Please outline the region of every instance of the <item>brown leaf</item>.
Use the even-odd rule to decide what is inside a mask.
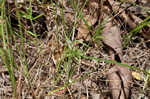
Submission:
[[[89,35],[89,31],[87,27],[84,25],[82,27],[81,25],[78,29],[78,34],[76,39],[85,39],[89,40],[90,39]]]
[[[113,11],[117,12],[120,8],[120,2],[119,2],[112,0],[108,0],[109,3]]]
[[[132,29],[136,27],[137,25],[133,22],[135,21],[131,20],[131,18],[124,12],[119,16],[123,19],[121,20],[124,20],[125,23],[129,25],[130,29]]]
[[[129,96],[129,92],[130,84],[132,81],[132,76],[128,68],[127,67],[123,67],[116,65],[114,65],[114,67],[110,69],[107,73],[108,73],[108,79],[110,80],[109,84],[111,89],[112,89],[112,95],[113,99],[127,99]]]
[[[121,20],[124,20],[125,23],[128,24],[129,28],[131,29],[135,29],[139,24],[143,22],[143,20],[135,15],[131,13],[127,14],[124,12],[119,16],[123,19]],[[150,32],[149,34],[150,30],[150,28],[149,30],[150,26],[148,23],[146,31],[145,29],[138,30],[140,31],[138,32],[142,34],[144,38],[149,40],[150,38]]]
[[[85,23],[82,19],[80,26],[77,28],[78,32],[76,40],[77,39],[83,39],[87,41],[91,39],[90,34],[90,30],[88,29],[88,25],[90,27],[94,26],[97,21],[98,21],[99,13],[99,0],[90,0],[87,2],[86,9],[86,13],[84,16],[84,13],[83,13],[85,20],[87,23],[86,25]],[[88,12],[88,15],[85,15],[87,14]]]
[[[81,39],[90,40],[90,33],[89,35],[90,32],[88,28],[82,20],[81,24],[77,30],[78,30],[78,32],[77,39]],[[96,22],[98,20],[89,15],[88,15],[84,17],[86,18],[85,19],[88,25],[91,26],[93,26]]]
[[[118,71],[122,81],[123,82],[123,86],[122,86],[124,90],[125,96],[126,98],[130,96],[129,95],[130,85],[132,81],[132,77],[131,73],[128,68],[129,67],[122,67],[117,65]]]
[[[117,65],[113,65],[115,66],[109,70],[108,74],[108,78],[110,81],[110,83],[109,83],[111,90],[112,88],[112,93],[113,99],[127,99],[127,98],[129,95],[130,82],[132,81],[132,76],[130,72],[127,67],[122,67]],[[103,40],[105,44],[112,48],[111,50],[113,49],[119,55],[120,59],[122,59],[122,52],[121,35],[120,30],[118,26],[117,25],[113,25],[112,22],[108,22],[110,23],[106,23],[104,29],[102,30],[102,34],[104,38]],[[113,57],[112,59],[114,59]]]
[[[119,98],[121,91],[121,81],[119,77],[116,72],[111,72],[113,73],[108,74],[108,78],[110,82],[109,81],[109,86],[112,92],[112,95],[113,99],[119,99]]]
[[[116,53],[119,53],[117,54],[122,55],[122,48],[121,39],[121,35],[119,27],[117,25],[113,25],[112,22],[107,22],[109,23],[106,23],[103,30],[102,31],[102,36],[105,38],[103,40],[105,44],[112,48],[115,52],[116,50]]]

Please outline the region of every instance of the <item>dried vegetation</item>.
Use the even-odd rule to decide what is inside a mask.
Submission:
[[[15,80],[15,93],[12,84],[9,69],[5,67],[7,58],[3,58],[2,56],[6,57],[5,53],[0,52],[1,56],[0,61],[0,98],[6,99],[9,98],[25,99],[32,98],[42,99],[46,98],[51,99],[135,99],[140,98],[146,99],[150,98],[149,91],[150,93],[149,86],[150,54],[150,4],[149,0],[129,0],[125,1],[119,0],[50,0],[16,0],[16,2],[7,0],[5,2],[5,12],[7,19],[0,19],[0,23],[4,22],[11,26],[8,30],[8,40],[7,47],[11,46],[11,50],[13,57],[14,65],[13,69]],[[0,48],[3,49],[4,45],[2,37],[0,34]]]

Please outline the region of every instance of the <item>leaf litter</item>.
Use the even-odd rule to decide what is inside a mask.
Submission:
[[[149,59],[150,59],[149,55],[150,51],[148,46],[149,34],[150,29],[149,25],[139,30],[134,36],[126,47],[126,49],[121,48],[124,41],[123,36],[139,25],[144,19],[148,17],[147,10],[141,11],[143,9],[137,5],[140,4],[142,7],[144,4],[146,9],[149,9],[148,2],[150,1],[146,0],[141,1],[129,0],[129,2],[125,2],[119,3],[122,1],[108,0],[101,1],[99,0],[87,0],[87,4],[83,10],[82,16],[87,23],[85,23],[81,17],[77,22],[77,25],[75,25],[75,40],[79,40],[84,41],[74,45],[73,46],[85,51],[84,55],[116,61],[127,64],[135,66],[138,68],[145,70],[150,67]],[[26,79],[23,74],[19,71],[15,72],[15,76],[17,79],[17,94],[18,98],[26,97],[27,98],[44,98],[46,94],[54,89],[61,88],[65,83],[65,79],[69,79],[67,78],[65,73],[61,71],[65,66],[66,62],[70,58],[64,59],[63,63],[61,63],[59,71],[56,72],[57,66],[63,57],[63,51],[67,48],[65,42],[65,36],[61,14],[62,8],[66,9],[65,10],[64,15],[65,16],[64,20],[66,24],[66,30],[69,34],[73,27],[72,27],[75,20],[73,16],[77,13],[74,9],[71,2],[68,0],[60,1],[62,0],[47,2],[49,1],[44,1],[44,4],[53,2],[53,6],[49,5],[44,5],[40,6],[42,2],[37,0],[34,5],[33,14],[44,13],[44,16],[32,23],[33,27],[28,19],[22,19],[26,28],[32,32],[38,25],[38,29],[35,32],[39,35],[38,39],[38,44],[28,44],[29,42],[25,42],[27,54],[28,67],[29,67],[32,78],[30,81],[33,86],[29,86]],[[132,79],[131,69],[122,66],[109,64],[104,62],[98,62],[94,60],[89,60],[81,59],[78,64],[74,59],[70,64],[71,66],[70,72],[73,72],[73,76],[70,76],[69,81],[71,82],[75,79],[79,78],[86,73],[91,72],[85,79],[80,79],[80,81],[75,82],[64,90],[59,90],[55,93],[50,96],[45,97],[59,99],[66,98],[70,98],[85,99],[89,98],[94,99],[111,99],[109,98],[118,99],[137,99],[142,90],[142,86],[144,86],[144,82],[138,81],[133,75]],[[7,70],[0,70],[0,75],[1,83],[0,87],[2,90],[1,96],[8,97],[12,97],[12,92],[8,74]],[[108,19],[102,27],[102,31],[101,32],[103,45],[99,48],[96,44],[92,38],[96,30],[103,20]],[[21,70],[23,68],[18,54],[15,47],[13,49],[16,63]],[[149,85],[143,94],[143,98],[149,98],[148,91]],[[17,20],[12,14],[16,15],[13,9],[10,15],[12,20],[13,20]],[[82,6],[86,0],[80,0],[79,4],[77,0],[75,3]],[[57,80],[58,72],[62,72],[59,78],[59,82],[54,82]],[[17,42],[20,48],[21,44],[20,39],[16,37]],[[32,35],[27,34],[26,38],[32,39]],[[18,31],[16,26],[14,26],[14,31]],[[21,3],[20,10],[24,9],[21,8],[23,3]],[[14,1],[11,1],[11,5],[13,5]],[[85,48],[84,44],[89,45]],[[5,90],[6,86],[9,90]],[[13,24],[18,24],[13,21]],[[1,65],[4,67],[4,64],[0,64]],[[36,9],[42,9],[42,11]],[[100,7],[103,6],[103,9]]]
[[[109,70],[108,79],[110,80],[109,84],[112,91],[112,95],[113,99],[127,99],[129,96],[130,83],[132,82],[132,76],[130,72],[127,67],[123,67],[116,65],[115,65]],[[120,59],[122,59],[122,50],[121,37],[121,33],[118,26],[112,24],[112,22],[109,22],[105,24],[103,29],[102,31],[102,35],[104,38],[103,40],[105,44],[109,46],[111,49],[109,50],[114,50],[116,52],[113,53],[111,54],[113,54],[117,53]],[[112,60],[116,59],[112,57]],[[110,55],[113,56],[115,57],[115,55]],[[114,73],[113,71],[114,69]]]

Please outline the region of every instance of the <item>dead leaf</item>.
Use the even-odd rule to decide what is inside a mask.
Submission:
[[[128,14],[127,14],[124,12],[119,16],[123,19],[121,20],[125,20],[123,21],[128,25],[130,29],[135,29],[139,24],[143,22],[143,20],[135,15],[130,13]],[[150,38],[150,32],[149,34],[150,30],[150,28],[149,30],[150,26],[148,23],[146,31],[145,29],[138,30],[140,31],[138,32],[142,34],[144,38],[149,40]]]
[[[112,0],[108,0],[109,3],[113,11],[116,12],[120,9],[120,2],[119,2]]]
[[[81,25],[78,29],[78,34],[76,39],[83,39],[90,40],[90,37],[88,28],[84,25],[82,27]]]
[[[122,67],[117,65],[113,65],[115,66],[109,70],[108,73],[108,79],[110,80],[109,84],[111,89],[112,89],[112,95],[113,99],[127,99],[129,96],[129,91],[130,85],[132,81],[132,76],[128,68],[126,67]]]
[[[118,69],[119,75],[121,78],[121,80],[123,83],[122,89],[123,87],[124,94],[126,98],[124,99],[127,99],[129,97],[129,93],[130,87],[132,81],[132,77],[131,73],[128,68],[129,67],[123,67],[118,65],[116,66]],[[121,97],[120,99],[122,99]]]
[[[130,83],[132,80],[132,76],[128,68],[127,67],[123,67],[119,66],[117,64],[113,66],[114,67],[110,69],[108,73],[108,79],[110,80],[109,84],[111,89],[112,89],[112,95],[113,99],[127,99],[129,97],[129,93]],[[111,51],[112,50],[114,50],[119,56],[120,60],[122,60],[122,49],[121,36],[121,32],[118,26],[117,25],[113,25],[112,22],[107,22],[109,23],[106,23],[102,31],[102,35],[104,38],[103,40],[105,44],[109,46],[111,48],[110,50],[112,53],[113,54],[115,53]],[[112,60],[116,59],[112,57]],[[115,58],[115,55],[114,56]]]
[[[136,25],[129,17],[124,11],[120,16],[122,19],[122,21],[123,19],[125,23],[128,24],[129,28],[132,29],[136,27]]]
[[[108,73],[108,78],[110,82],[109,81],[109,86],[112,92],[112,95],[113,99],[119,99],[119,98],[121,91],[121,81],[118,75],[114,72],[113,72],[109,74]]]
[[[134,78],[137,80],[142,80],[142,78],[141,74],[136,72],[132,72],[133,79]]]
[[[81,24],[77,30],[78,30],[78,34],[76,39],[83,39],[87,40],[87,41],[91,39],[89,32],[90,34],[90,32],[88,28],[82,20]],[[94,25],[96,22],[98,20],[89,15],[88,15],[84,17],[86,18],[85,19],[89,27],[90,27]]]
[[[121,39],[121,35],[119,27],[117,25],[113,25],[112,22],[107,22],[109,23],[106,23],[103,30],[102,31],[102,36],[105,38],[103,40],[105,44],[112,48],[115,52],[116,51],[117,54],[122,55],[122,48]]]
[[[77,28],[78,32],[76,39],[83,39],[87,41],[91,39],[90,35],[90,31],[88,27],[90,27],[94,26],[97,21],[98,21],[99,15],[99,0],[90,0],[87,2],[87,6],[86,13],[88,13],[88,15],[84,15],[83,13],[84,17],[84,18],[87,24],[85,24],[85,23],[82,19],[80,26]]]

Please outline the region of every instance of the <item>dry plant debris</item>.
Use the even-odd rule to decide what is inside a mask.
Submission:
[[[110,80],[109,84],[110,82],[110,88],[112,89],[112,93],[113,99],[127,99],[129,96],[130,82],[132,82],[132,74],[131,76],[130,72],[127,67],[121,67],[117,65],[114,65],[113,68],[111,68],[109,72],[111,71],[112,72],[108,74],[108,79]],[[104,35],[104,40],[103,40],[105,44],[107,44],[110,48],[111,46],[111,50],[114,50],[118,55],[121,60],[122,58],[122,51],[121,38],[120,40],[121,34],[118,28],[116,27],[118,26],[113,26],[111,22],[108,23],[107,22],[102,32],[103,37]],[[112,57],[112,60],[116,59]],[[114,56],[116,55],[111,55]],[[113,71],[114,68],[114,73]]]
[[[6,0],[6,16],[9,16],[13,30],[15,33],[12,40],[11,37],[11,32],[9,29],[9,40],[15,41],[10,43],[12,46],[12,52],[13,53],[15,65],[19,67],[14,67],[14,74],[16,82],[16,98],[20,99],[29,98],[42,99],[46,98],[53,99],[126,99],[137,99],[141,93],[141,97],[145,99],[150,97],[149,92],[149,79],[146,83],[141,77],[146,78],[147,74],[140,71],[150,69],[150,40],[150,11],[150,4],[149,0],[129,0],[125,1],[119,0],[46,0],[35,0],[31,2],[28,0],[16,0],[16,2],[12,0]],[[13,89],[8,71],[5,67],[4,61],[0,56],[0,98],[6,99],[7,98],[13,98]],[[131,65],[139,69],[136,71],[131,68],[122,66],[118,64],[111,64],[104,61],[99,62],[95,58],[102,58],[106,60],[116,61],[120,63]],[[19,30],[18,15],[16,14],[19,9],[21,15],[20,19],[24,40],[24,46],[22,46],[22,40],[20,37]],[[29,76],[26,78],[26,73],[25,64],[29,71]],[[0,38],[0,47],[3,48],[3,40]],[[84,59],[84,55],[90,57],[95,57],[92,59]],[[101,36],[101,39],[95,39],[93,35]],[[127,42],[128,45],[122,48],[123,44]],[[18,3],[18,8],[15,7],[15,2]],[[30,6],[32,9],[32,15],[30,12]],[[37,19],[33,18],[41,14]],[[26,54],[23,53],[23,47]],[[145,89],[143,94],[141,90]],[[72,85],[65,86],[69,83]],[[145,84],[148,86],[144,89]],[[29,17],[28,14],[33,16]],[[128,42],[130,38],[131,42]]]

